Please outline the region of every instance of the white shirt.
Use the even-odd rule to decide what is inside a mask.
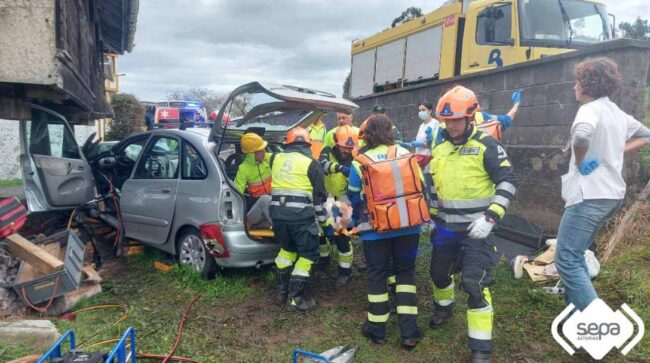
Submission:
[[[562,177],[562,194],[567,206],[579,203],[586,199],[623,199],[626,191],[626,185],[622,173],[625,144],[636,132],[644,127],[641,123],[623,111],[607,97],[603,97],[581,106],[577,114],[572,127],[572,135],[577,124],[586,123],[592,126],[594,130],[591,142],[585,158],[597,159],[601,163],[591,174],[584,176],[580,174],[575,163],[575,156],[572,152],[568,173]]]
[[[433,117],[432,120],[426,123],[421,123],[416,136],[415,140],[422,143],[426,144],[426,129],[431,127],[434,140],[437,134],[439,126],[439,122]],[[432,150],[428,147],[415,147],[415,155],[431,155]],[[429,165],[427,165],[423,172],[428,173],[429,171]]]

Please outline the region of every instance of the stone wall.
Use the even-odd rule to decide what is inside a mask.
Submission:
[[[514,126],[507,130],[502,141],[507,147],[516,169],[520,185],[513,212],[528,217],[552,233],[557,227],[563,206],[560,194],[560,176],[567,171],[570,154],[561,152],[569,137],[570,127],[579,107],[574,95],[574,66],[586,57],[605,56],[610,57],[618,63],[624,79],[622,89],[611,98],[626,112],[641,120],[646,106],[644,94],[646,88],[650,86],[650,42],[645,42],[620,39],[566,54],[485,72],[422,84],[404,89],[386,92],[354,100],[360,107],[354,120],[364,120],[375,104],[384,104],[389,115],[407,140],[414,137],[420,124],[417,114],[418,103],[427,99],[435,104],[443,93],[457,84],[463,85],[478,93],[482,110],[497,114],[506,113],[512,105],[511,95],[514,90],[522,89],[522,101],[519,113],[514,121]],[[638,155],[628,155],[626,174],[628,182],[634,182],[638,174]]]
[[[0,180],[14,179],[18,179],[22,178],[19,161],[20,154],[19,131],[18,121],[4,120],[0,120],[0,155],[2,155],[2,161],[0,169]],[[85,141],[95,130],[95,126],[90,126],[74,125],[75,138],[81,146]]]

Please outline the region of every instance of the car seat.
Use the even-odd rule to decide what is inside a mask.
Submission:
[[[236,176],[238,169],[240,165],[244,159],[244,155],[242,152],[240,144],[234,144],[235,148],[235,153],[234,153],[226,158],[225,163],[226,175],[230,180],[234,180]]]

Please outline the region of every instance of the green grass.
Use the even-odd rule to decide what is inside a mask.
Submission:
[[[0,187],[15,186],[21,185],[23,184],[23,180],[21,179],[3,179],[5,180],[0,180]]]
[[[428,276],[430,245],[423,239],[417,261],[417,279],[420,315],[418,322],[425,334],[423,341],[414,351],[406,352],[398,347],[399,333],[396,319],[392,316],[387,327],[388,344],[377,347],[360,336],[360,327],[365,318],[366,298],[364,276],[355,271],[350,285],[343,291],[335,291],[333,278],[315,278],[314,293],[319,303],[317,310],[304,314],[292,314],[272,304],[273,274],[270,268],[225,271],[212,280],[206,281],[193,272],[177,268],[166,274],[153,268],[154,261],[166,257],[161,253],[147,248],[144,253],[112,264],[110,276],[102,283],[103,293],[81,303],[77,308],[110,303],[127,304],[131,310],[126,320],[115,326],[110,325],[123,313],[118,309],[105,309],[79,314],[75,321],[53,320],[59,330],[74,329],[81,343],[91,338],[87,344],[118,336],[129,326],[136,327],[139,352],[166,354],[173,344],[184,307],[199,291],[202,295],[189,315],[177,355],[191,357],[202,362],[286,362],[290,360],[292,350],[299,347],[316,352],[324,351],[337,345],[352,343],[360,345],[356,362],[399,362],[464,361],[468,360],[464,292],[458,291],[454,318],[445,329],[433,331],[427,327],[432,312],[430,280]],[[516,280],[503,260],[495,269],[495,283],[491,288],[495,309],[495,361],[573,362],[587,360],[585,352],[570,356],[551,338],[550,327],[553,319],[564,307],[564,302],[559,298],[541,293],[538,286],[526,279]],[[616,255],[605,265],[596,285],[603,298],[616,310],[624,301],[648,323],[650,319],[650,250],[647,246],[650,235],[646,235],[646,242],[626,247],[625,252]],[[0,343],[0,362],[31,353],[29,349]],[[646,337],[626,358],[641,361],[650,360],[650,338]],[[613,352],[606,359],[624,361],[620,354]],[[107,350],[111,345],[95,348]]]

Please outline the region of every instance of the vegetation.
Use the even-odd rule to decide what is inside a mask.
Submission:
[[[394,27],[417,17],[422,16],[422,12],[420,8],[414,7],[410,7],[404,11],[401,15],[395,18],[392,22],[391,27]]]
[[[650,27],[648,24],[648,20],[641,19],[641,17],[637,17],[636,21],[632,23],[628,22],[621,22],[618,27],[623,31],[623,37],[628,38],[646,40],[650,40]]]
[[[196,101],[202,103],[208,113],[220,109],[226,99],[226,95],[217,94],[212,90],[205,88],[193,88],[195,87],[184,90],[178,89],[168,93],[166,98],[170,101],[173,100],[177,100]]]
[[[144,118],[145,108],[134,95],[121,93],[111,97],[111,105],[114,111],[114,117],[111,123],[110,129],[106,135],[106,140],[110,141],[115,140],[121,140],[127,137],[133,133],[141,130],[141,128],[144,124]]]
[[[8,179],[0,180],[0,187],[15,186],[22,185],[24,180],[16,178],[14,179]]]
[[[169,274],[153,269],[153,262],[167,257],[160,252],[145,248],[145,253],[120,260],[108,261],[102,285],[103,293],[81,303],[79,307],[110,303],[128,304],[130,312],[125,321],[111,327],[123,311],[116,309],[103,309],[79,314],[75,321],[53,320],[60,330],[74,329],[80,341],[88,347],[95,343],[118,336],[129,326],[136,327],[139,352],[166,354],[173,344],[184,307],[198,292],[202,295],[189,315],[177,354],[205,362],[288,362],[293,349],[298,347],[319,353],[340,344],[354,343],[360,346],[356,362],[396,362],[463,361],[468,359],[464,292],[459,292],[455,315],[446,329],[434,331],[428,328],[428,320],[432,314],[430,280],[428,276],[430,249],[428,241],[423,237],[417,262],[417,280],[420,312],[419,323],[425,334],[424,340],[414,351],[407,352],[398,347],[399,333],[396,319],[392,316],[388,325],[388,343],[383,346],[375,346],[360,335],[360,327],[365,318],[366,300],[364,274],[355,270],[351,284],[342,291],[335,291],[333,277],[321,273],[315,277],[314,293],[319,303],[317,310],[304,314],[292,314],[273,304],[273,273],[271,268],[224,271],[213,280],[203,280],[195,273],[175,267]],[[495,283],[491,289],[495,307],[495,361],[523,361],[569,362],[589,360],[585,352],[580,352],[571,357],[551,338],[550,327],[553,319],[564,307],[564,302],[558,297],[542,293],[539,286],[526,279],[515,280],[506,262],[502,260],[495,270]],[[615,311],[625,301],[646,322],[650,321],[650,251],[647,247],[650,237],[646,209],[630,228],[631,232],[603,269],[596,281],[597,289]],[[643,361],[650,359],[650,336],[646,338],[625,357],[614,351],[605,360],[612,361],[634,360]],[[28,349],[0,343],[0,362],[31,353]],[[113,343],[90,348],[108,350]],[[332,264],[330,274],[336,270]]]

